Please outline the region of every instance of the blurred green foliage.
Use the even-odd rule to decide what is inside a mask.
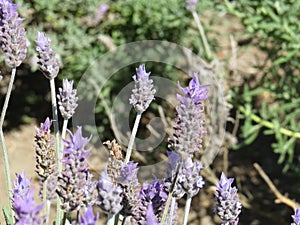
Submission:
[[[299,107],[300,103],[300,66],[299,62],[300,58],[300,25],[299,21],[300,15],[300,2],[293,0],[261,1],[255,0],[243,0],[232,2],[226,0],[222,7],[230,13],[235,15],[240,18],[248,34],[251,34],[251,45],[259,46],[261,50],[267,54],[267,58],[265,64],[265,68],[262,68],[265,72],[261,80],[257,81],[255,85],[251,88],[246,84],[240,88],[236,88],[232,93],[232,102],[242,113],[245,122],[242,129],[242,136],[245,140],[243,144],[251,144],[262,130],[268,135],[274,135],[277,143],[273,143],[274,152],[280,154],[278,163],[285,163],[284,172],[291,167],[299,169],[300,161],[299,147],[300,133],[300,111]]]

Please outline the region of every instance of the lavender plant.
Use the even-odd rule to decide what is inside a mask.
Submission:
[[[122,223],[145,225],[167,224],[175,224],[176,206],[176,200],[187,194],[186,207],[182,224],[186,225],[192,199],[205,184],[200,172],[203,168],[202,164],[193,158],[196,153],[202,153],[202,139],[206,131],[204,124],[204,101],[208,98],[207,85],[200,85],[198,75],[196,72],[186,88],[178,84],[181,94],[176,95],[180,103],[176,108],[176,124],[174,128],[174,134],[169,140],[169,147],[172,151],[169,155],[171,163],[166,179],[157,179],[150,183],[140,183],[138,179],[138,164],[129,160],[142,113],[146,111],[153,100],[155,92],[153,80],[149,78],[151,72],[146,72],[145,65],[141,65],[136,69],[136,73],[133,77],[135,84],[129,102],[135,108],[137,115],[125,158],[123,156],[121,148],[115,141],[106,143],[112,150],[106,169],[100,176],[98,181],[94,181],[87,162],[91,148],[86,148],[91,138],[83,137],[82,128],[78,127],[75,133],[69,132],[69,141],[65,137],[68,120],[74,115],[78,99],[76,91],[73,87],[73,81],[63,80],[62,88],[59,88],[59,95],[56,95],[54,80],[58,75],[60,67],[55,51],[51,47],[51,41],[45,33],[39,32],[36,40],[38,57],[38,64],[41,71],[50,82],[53,120],[48,118],[36,130],[35,140],[36,160],[36,171],[42,184],[42,204],[36,206],[33,190],[30,186],[31,180],[27,179],[24,172],[18,176],[13,189],[9,187],[9,191],[12,191],[12,206],[15,221],[9,219],[8,224],[26,225],[31,224],[48,224],[49,213],[47,209],[41,214],[43,208],[49,207],[47,203],[57,197],[57,216],[55,224],[66,224],[66,214],[76,211],[78,216],[71,224],[86,225],[95,225],[100,215],[93,215],[93,206],[98,207],[108,214],[108,225],[118,224],[120,216],[124,217]],[[21,27],[21,20],[16,11],[17,7],[9,0],[1,0],[0,4],[1,8],[1,45],[7,58],[7,63],[12,67],[13,71],[21,64],[26,55],[25,29]],[[236,194],[237,190],[231,187],[233,179],[228,179],[222,174],[216,195],[217,204],[216,211],[221,218],[224,225],[237,224],[241,206]],[[1,116],[1,141],[5,157],[8,165],[2,129],[7,104],[5,102]],[[61,139],[59,132],[57,107],[56,100],[64,121]],[[196,1],[186,1],[188,9],[195,11]],[[51,133],[50,126],[54,124],[54,137]],[[171,198],[171,205],[170,210],[167,205]],[[294,219],[297,225],[297,210]],[[10,179],[7,174],[8,184]],[[63,143],[60,147],[59,141]]]

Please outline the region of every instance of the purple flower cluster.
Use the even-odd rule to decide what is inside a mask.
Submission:
[[[119,213],[123,206],[122,203],[122,199],[123,189],[118,185],[114,184],[109,176],[108,177],[105,171],[101,175],[97,185],[98,193],[98,198],[97,205],[103,210],[107,213],[114,214]]]
[[[140,113],[144,112],[149,106],[150,104],[154,99],[154,95],[156,91],[153,87],[153,80],[149,79],[150,73],[151,72],[147,73],[144,64],[142,64],[136,69],[137,73],[137,74],[133,76],[134,82],[135,80],[135,85],[132,91],[132,94],[130,99],[129,100],[130,104],[132,104],[137,112]]]
[[[45,33],[41,32],[38,32],[38,37],[36,41],[37,46],[36,50],[38,54],[38,62],[40,70],[42,71],[46,78],[50,79],[54,79],[58,74],[60,65],[58,59],[56,58],[56,54],[52,49],[50,45],[51,43],[51,39],[46,37]]]
[[[26,176],[25,172],[23,171],[21,175],[17,174],[16,173],[17,179],[14,183],[14,187],[12,199],[13,203],[13,207],[15,214],[16,225],[27,225],[29,224],[34,225],[38,225],[43,224],[44,219],[40,216],[40,213],[43,207],[43,204],[39,205],[36,205],[34,198],[34,189],[30,187],[31,181],[32,180],[27,179]]]
[[[242,205],[238,198],[237,192],[237,188],[235,187],[231,187],[232,184],[234,180],[233,178],[226,178],[226,176],[222,172],[221,177],[219,182],[217,185],[217,190],[215,194],[215,200],[217,201],[217,205],[216,205],[214,210],[218,215],[221,219],[224,225],[234,225],[238,224],[239,219],[238,217],[241,211]]]
[[[18,6],[10,1],[12,0],[0,0],[0,29],[1,47],[6,56],[6,60],[7,64],[13,68],[18,67],[26,57],[27,50],[26,41],[26,33],[24,28],[21,23],[22,23],[23,19],[19,17],[17,10]]]
[[[174,128],[174,134],[169,140],[170,144],[170,148],[181,154],[190,156],[191,157],[196,153],[201,151],[202,143],[202,138],[205,133],[203,114],[204,107],[202,102],[207,99],[207,91],[206,89],[207,85],[200,85],[198,78],[198,74],[195,72],[194,76],[190,82],[188,87],[182,88],[179,84],[179,88],[182,92],[182,95],[177,94],[177,98],[181,103],[176,107],[177,115],[175,120],[176,124]]]
[[[58,187],[57,192],[60,197],[62,201],[62,209],[68,212],[75,210],[79,210],[80,207],[85,205],[86,198],[91,198],[91,196],[86,196],[86,187],[87,184],[92,184],[87,188],[90,189],[95,188],[91,180],[92,176],[89,173],[89,167],[87,161],[87,159],[90,153],[90,149],[86,149],[86,146],[89,142],[91,138],[86,138],[82,136],[82,128],[78,126],[78,128],[74,135],[70,131],[70,141],[64,141],[65,147],[64,152],[63,150],[64,156],[62,160],[64,167],[62,174],[58,179]]]
[[[63,118],[65,119],[69,119],[73,116],[78,105],[77,103],[78,99],[77,95],[76,97],[77,91],[77,90],[73,88],[73,81],[69,81],[66,79],[64,79],[62,88],[59,88],[59,94],[57,95],[58,101],[59,109]]]
[[[168,196],[166,189],[165,184],[163,183],[159,180],[155,180],[150,184],[146,183],[148,182],[143,183],[139,194],[140,206],[140,215],[139,222],[142,224],[147,221],[146,225],[147,224],[149,224],[149,216],[152,217],[151,222],[154,218],[157,220],[161,219],[162,215]],[[154,216],[150,216],[151,210],[153,215]],[[151,209],[148,208],[151,207]]]

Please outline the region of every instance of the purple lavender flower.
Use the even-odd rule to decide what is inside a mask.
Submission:
[[[92,207],[90,205],[89,207],[84,209],[84,213],[83,216],[79,216],[78,221],[80,222],[78,223],[76,224],[78,225],[95,225],[99,217],[99,214],[98,214],[95,216],[94,216]]]
[[[140,205],[139,216],[138,221],[143,221],[140,223],[146,222],[147,218],[147,213],[150,203],[156,218],[161,218],[163,213],[168,196],[165,184],[163,183],[159,180],[155,180],[150,184],[146,182],[145,183],[144,182],[139,195]]]
[[[118,179],[117,178],[117,182],[123,185],[129,186],[128,185],[136,187],[139,185],[137,176],[138,170],[137,164],[131,161],[126,164],[123,165],[121,169],[121,172]]]
[[[205,181],[204,183],[203,177],[199,174],[200,172],[203,168],[202,164],[199,162],[193,162],[191,158],[187,158],[183,160],[183,164],[178,173],[178,178],[174,188],[176,193],[176,189],[182,189],[187,195],[191,197],[195,196],[204,185]]]
[[[116,185],[112,182],[111,178],[107,176],[106,172],[103,172],[100,177],[97,187],[98,191],[98,200],[97,205],[103,210],[107,213],[113,214],[117,214],[122,208],[123,207],[122,202],[122,196],[123,190],[120,186]]]
[[[96,9],[96,17],[94,23],[95,26],[97,24],[102,20],[109,9],[110,8],[108,4],[102,4],[101,6]]]
[[[186,8],[189,10],[195,10],[196,8],[196,7],[198,0],[185,0],[186,4]]]
[[[14,183],[14,187],[13,194],[14,197],[20,197],[22,198],[27,195],[30,189],[31,179],[28,179],[26,176],[26,174],[24,170],[21,175],[17,174],[16,173],[17,179]]]
[[[77,101],[78,101],[78,97],[76,96],[77,92],[77,90],[75,89],[73,89],[73,81],[69,81],[66,79],[64,79],[63,82],[63,87],[61,88],[59,88],[59,95],[57,95],[59,108],[62,116],[63,116],[64,119],[69,119],[74,115],[76,107],[78,106]]]
[[[152,204],[149,204],[147,209],[146,216],[146,223],[145,221],[144,225],[159,225],[158,221],[154,213]]]
[[[90,179],[89,170],[87,159],[90,153],[90,149],[86,149],[86,145],[87,145],[91,138],[86,138],[82,136],[82,130],[79,126],[74,135],[70,132],[70,141],[64,141],[65,147],[64,152],[64,157],[62,160],[64,167],[61,177],[58,178],[58,185],[57,192],[60,197],[62,201],[62,208],[68,212],[79,209],[83,205],[86,200],[85,192],[86,188],[85,186],[89,183],[92,183],[87,179]]]
[[[149,78],[150,72],[148,73],[146,72],[145,65],[143,64],[136,69],[137,73],[137,74],[133,76],[133,78],[135,82],[135,86],[132,92],[131,98],[129,100],[130,104],[132,104],[137,112],[140,113],[144,112],[149,106],[150,104],[154,99],[154,95],[156,91],[153,87],[153,80]]]
[[[293,220],[293,224],[292,222],[291,225],[300,225],[300,208],[296,207],[295,212],[296,213],[292,216]]]
[[[1,19],[0,24],[0,29],[1,45],[2,49],[6,56],[6,60],[7,64],[13,68],[15,68],[19,66],[25,58],[27,53],[26,38],[25,36],[26,34],[25,30],[21,23],[22,23],[23,19],[19,17],[17,10],[17,5],[13,4],[10,0],[0,0],[0,15]]]
[[[221,219],[224,225],[237,225],[239,220],[238,217],[241,211],[242,205],[238,198],[237,193],[237,188],[235,187],[231,187],[232,184],[234,180],[235,179],[231,178],[227,179],[223,172],[222,174],[219,182],[217,185],[217,189],[215,195],[215,200],[217,201],[217,205],[215,207],[214,212],[218,214],[218,215]]]
[[[193,78],[190,82],[188,87],[182,88],[179,84],[179,88],[182,91],[183,95],[177,95],[177,97],[180,102],[180,104],[176,107],[177,115],[175,120],[176,124],[174,128],[174,134],[169,140],[170,144],[169,147],[177,152],[181,154],[192,156],[194,153],[201,152],[202,142],[202,138],[206,131],[204,127],[204,123],[203,114],[204,107],[202,102],[207,98],[206,86],[200,85],[197,73],[195,73]]]
[[[54,79],[58,74],[59,70],[59,62],[56,58],[56,54],[52,49],[50,46],[51,42],[50,38],[46,37],[45,33],[41,32],[38,32],[38,37],[36,41],[37,45],[36,50],[38,54],[38,63],[41,71],[42,71],[46,78],[50,79]]]
[[[38,225],[43,224],[44,220],[44,218],[43,218],[39,215],[43,207],[43,204],[39,205],[35,205],[34,194],[34,189],[30,187],[31,180],[27,179],[26,176],[25,172],[23,171],[21,175],[17,174],[16,173],[17,179],[14,183],[14,187],[12,199],[13,201],[13,208],[15,212],[15,215],[16,225],[29,225],[27,224]]]

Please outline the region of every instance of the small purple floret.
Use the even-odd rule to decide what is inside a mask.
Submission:
[[[295,212],[295,213],[293,216],[292,214],[293,222],[291,225],[300,225],[300,208],[296,207]]]
[[[95,225],[99,217],[99,214],[98,214],[95,216],[94,216],[92,207],[90,205],[89,207],[84,209],[84,213],[83,216],[79,216],[78,221],[80,222],[76,225]]]

